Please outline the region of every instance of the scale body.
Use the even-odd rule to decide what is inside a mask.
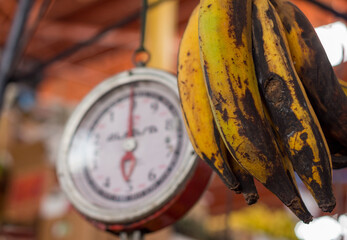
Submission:
[[[185,129],[183,117],[181,113],[176,78],[175,76],[160,70],[148,68],[135,68],[116,75],[104,81],[92,90],[82,101],[72,114],[64,131],[60,148],[57,166],[57,173],[61,187],[74,207],[87,219],[101,229],[115,233],[140,231],[144,233],[158,230],[172,224],[183,216],[198,200],[203,193],[211,178],[212,171],[207,164],[198,159],[191,145]]]

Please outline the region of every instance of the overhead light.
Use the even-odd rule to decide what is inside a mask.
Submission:
[[[347,26],[343,22],[339,21],[333,23],[315,28],[318,36],[326,52],[330,62],[332,66],[336,66],[342,63],[347,61]]]
[[[342,233],[344,238],[342,239],[347,239],[347,215],[343,214],[344,215],[340,215],[338,219],[338,222],[341,224],[342,228]]]
[[[342,232],[342,227],[340,223],[336,220],[333,218],[329,216],[324,216],[314,219],[311,223],[307,224],[306,224],[301,221],[297,223],[294,230],[297,237],[301,240],[336,240],[340,239]]]

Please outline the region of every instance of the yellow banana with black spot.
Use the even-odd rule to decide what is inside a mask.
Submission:
[[[200,61],[198,35],[198,16],[199,6],[197,6],[192,13],[181,41],[179,50],[178,63],[178,85],[180,96],[181,106],[189,136],[197,154],[210,165],[229,188],[243,193],[247,203],[252,204],[256,202],[259,197],[256,188],[254,184],[253,177],[240,167],[227,151],[218,131],[214,121],[213,115],[211,111],[203,77]]]
[[[201,62],[204,72],[204,78],[213,114],[222,137],[229,151],[239,164],[271,191],[302,220],[307,223],[313,218],[297,193],[295,186],[287,176],[282,161],[282,156],[277,146],[269,124],[265,119],[257,83],[252,56],[251,19],[251,0],[200,0],[201,7],[199,13],[199,39]]]
[[[306,95],[305,91],[293,65],[288,45],[282,24],[276,11],[272,5],[268,0],[253,0],[253,25],[254,60],[259,86],[271,118],[280,137],[283,143],[284,148],[293,165],[294,169],[310,191],[320,207],[323,211],[331,212],[334,208],[336,204],[332,188],[332,170],[330,153],[324,136],[314,111]]]
[[[344,93],[340,85],[323,47],[313,27],[302,11],[293,4],[287,0],[271,0],[279,15],[284,27],[294,65],[297,72],[306,90],[307,94],[321,125],[323,131],[329,143],[337,141],[337,142],[347,148],[347,97]]]
[[[239,184],[234,174],[229,167],[225,158],[226,153],[226,149],[222,147],[221,138],[217,135],[218,131],[213,126],[213,118],[210,114],[208,99],[204,97],[205,86],[202,80],[203,78],[200,63],[198,40],[198,14],[198,8],[196,8],[191,15],[180,44],[178,60],[178,87],[180,95],[181,106],[185,121],[188,134],[192,144],[197,154],[210,165],[221,178],[228,188],[233,189],[238,188]]]

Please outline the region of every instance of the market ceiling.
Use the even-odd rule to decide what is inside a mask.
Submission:
[[[138,45],[140,33],[139,29],[140,23],[138,16],[141,9],[142,0],[129,0],[125,1],[117,0],[35,0],[31,9],[26,29],[30,31],[23,51],[21,64],[15,73],[20,76],[32,73],[34,69],[45,70],[45,78],[61,79],[63,74],[65,79],[69,77],[75,81],[77,76],[89,76],[93,85],[109,75],[122,68],[122,59],[127,59]],[[3,50],[20,1],[10,0],[0,0],[0,49]],[[183,31],[190,14],[199,1],[195,0],[179,0],[177,44]],[[104,35],[96,41],[88,42],[93,36],[115,24],[118,26]],[[113,65],[115,61],[119,66],[118,68]],[[325,3],[333,3],[329,0],[325,0]],[[87,80],[83,79],[85,85]]]

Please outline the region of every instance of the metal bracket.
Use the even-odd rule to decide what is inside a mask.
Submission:
[[[144,236],[142,232],[138,230],[138,231],[131,232],[127,233],[128,232],[122,232],[119,234],[120,240],[143,240],[144,238]]]

